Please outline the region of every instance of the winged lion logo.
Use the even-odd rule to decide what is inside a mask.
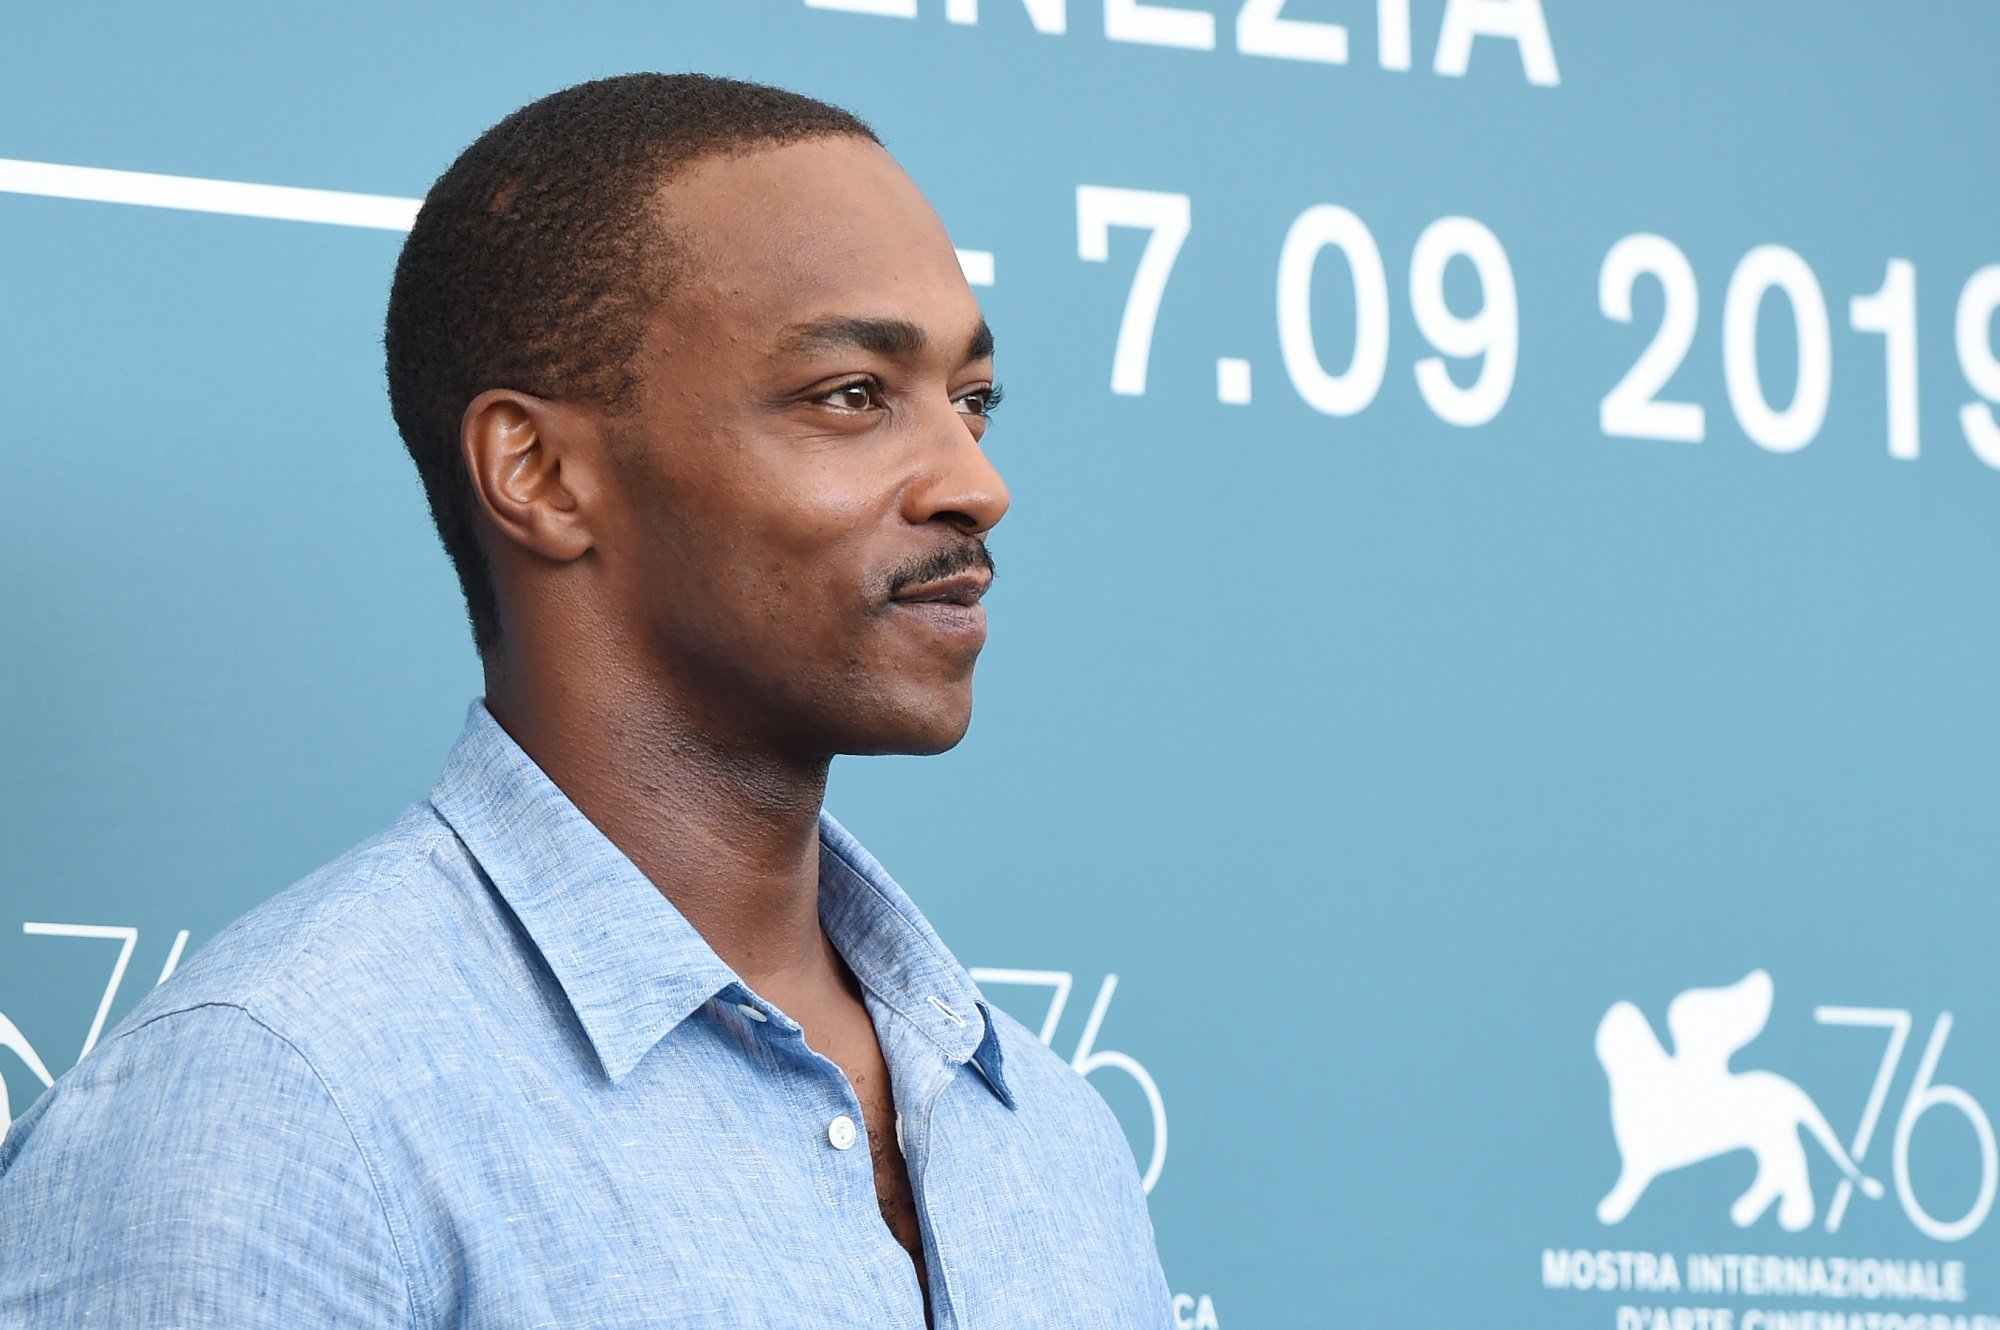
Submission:
[[[1753,1182],[1729,1209],[1736,1226],[1750,1227],[1775,1203],[1780,1227],[1795,1232],[1810,1226],[1816,1210],[1800,1128],[1811,1135],[1847,1178],[1871,1199],[1884,1194],[1879,1181],[1862,1175],[1810,1096],[1793,1081],[1766,1070],[1730,1071],[1729,1060],[1764,1029],[1772,1007],[1773,982],[1761,968],[1731,986],[1684,990],[1669,1005],[1667,1021],[1674,1052],[1664,1049],[1645,1015],[1632,1002],[1618,1001],[1605,1014],[1596,1031],[1595,1050],[1609,1080],[1613,1133],[1621,1159],[1620,1177],[1596,1208],[1600,1221],[1609,1225],[1624,1221],[1651,1182],[1661,1174],[1740,1150],[1751,1151],[1758,1166]]]

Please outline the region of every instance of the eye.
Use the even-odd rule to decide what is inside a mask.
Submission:
[[[954,402],[958,410],[968,415],[989,416],[1002,400],[1003,393],[999,385],[995,384],[974,389],[959,396]]]
[[[880,385],[871,378],[842,384],[822,394],[813,400],[847,410],[865,411],[880,405]]]

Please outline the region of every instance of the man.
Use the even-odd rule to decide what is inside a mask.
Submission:
[[[983,542],[1009,501],[979,445],[993,401],[992,342],[939,219],[865,126],[844,112],[776,89],[692,76],[639,75],[583,84],[517,111],[468,149],[429,193],[397,267],[386,336],[392,405],[465,591],[487,685],[435,789],[388,830],[227,929],[25,1114],[0,1150],[0,1324],[15,1326],[1162,1327],[1170,1309],[1132,1156],[1102,1099],[1018,1024],[992,1008],[883,868],[820,808],[833,754],[946,750],[965,732],[992,568]],[[940,802],[976,836],[976,811]]]

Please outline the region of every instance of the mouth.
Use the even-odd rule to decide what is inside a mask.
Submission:
[[[976,648],[984,643],[987,630],[986,610],[980,601],[991,584],[992,573],[976,568],[945,578],[906,586],[891,597],[888,608],[900,619],[922,627],[928,632]]]
[[[891,603],[898,605],[940,605],[976,608],[993,581],[990,571],[974,569],[944,578],[903,587],[891,597]]]

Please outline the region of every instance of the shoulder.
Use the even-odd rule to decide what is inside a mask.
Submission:
[[[0,1274],[0,1326],[20,1311],[34,1324],[405,1324],[413,1306],[404,1255],[408,1222],[385,1184],[366,1124],[376,1082],[393,1077],[399,1030],[437,1008],[454,981],[445,957],[492,914],[464,848],[428,804],[416,804],[387,829],[257,907],[218,933],[27,1110],[0,1143],[0,1246],[11,1253]],[[262,1291],[245,1303],[246,1278]]]
[[[1016,1019],[990,1002],[985,1003],[1002,1053],[1002,1074],[1021,1112],[1028,1114],[1042,1129],[1062,1132],[1072,1149],[1086,1152],[1134,1197],[1142,1194],[1133,1148],[1116,1116],[1096,1087]]]
[[[96,1095],[120,1086],[134,1105],[155,1097],[153,1077],[170,1077],[190,1104],[255,1091],[273,1062],[292,1060],[311,1074],[338,1112],[350,1116],[365,1149],[376,1110],[406,1077],[408,1065],[433,1060],[437,1048],[462,1043],[474,1013],[498,1005],[479,985],[511,983],[523,963],[477,867],[451,830],[427,804],[417,804],[385,830],[250,911],[219,932],[144,1000],[47,1093],[59,1097],[67,1081],[92,1084]]]
[[[96,1049],[35,1103],[0,1144],[0,1244],[10,1255],[0,1266],[0,1322],[60,1326],[95,1324],[279,1325],[321,1323],[405,1325],[411,1304],[405,1271],[374,1181],[336,1104],[306,1057],[239,1006],[210,1003],[174,1008]]]
[[[1001,1074],[1015,1103],[1012,1112],[986,1107],[979,1119],[989,1130],[966,1135],[979,1142],[978,1172],[994,1207],[1012,1217],[1010,1240],[1023,1259],[1075,1293],[1078,1323],[1139,1326],[1164,1324],[1170,1302],[1134,1145],[1096,1086],[1012,1017],[989,1005],[992,1032],[1001,1050]],[[1156,1118],[1149,1128],[1135,1123],[1139,1147],[1150,1156],[1163,1124]],[[1101,1062],[1082,1061],[1086,1070],[1118,1066],[1144,1077],[1144,1070],[1116,1053]]]
[[[390,826],[238,918],[213,937],[106,1038],[106,1047],[128,1039],[170,1038],[178,1025],[150,1028],[165,1016],[211,1006],[234,1007],[283,1038],[298,1037],[344,1013],[357,1014],[407,1001],[410,986],[435,973],[435,957],[477,914],[465,908],[466,887],[477,882],[477,870],[449,827],[425,801],[412,805]]]
[[[39,1169],[67,1175],[76,1171],[68,1156],[105,1158],[122,1144],[149,1156],[157,1150],[262,1148],[256,1131],[280,1124],[283,1137],[304,1144],[299,1132],[308,1120],[339,1127],[338,1114],[309,1063],[291,1044],[238,1005],[212,1002],[177,1006],[128,1025],[66,1073],[16,1121],[0,1147],[0,1176],[12,1183],[26,1160]],[[336,1155],[352,1153],[343,1128],[312,1141]],[[148,1161],[128,1155],[118,1159],[121,1173]]]
[[[1042,1043],[1038,1036],[1005,1010],[985,998],[985,1006],[1002,1053],[1003,1073],[1018,1099],[1032,1094],[1055,1101],[1064,1113],[1093,1115],[1103,1100],[1057,1053]]]

